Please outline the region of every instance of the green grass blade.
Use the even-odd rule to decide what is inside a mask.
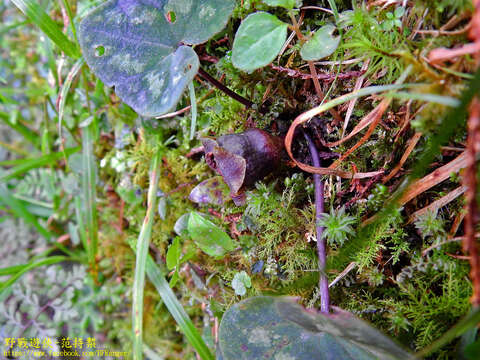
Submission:
[[[0,276],[3,276],[12,275],[23,269],[31,264],[31,263],[36,262],[47,257],[54,249],[55,248],[50,248],[45,251],[31,258],[29,262],[25,264],[10,266],[11,267],[0,268]]]
[[[18,122],[14,124],[10,121],[10,117],[8,113],[1,111],[0,112],[0,120],[2,121],[8,126],[20,134],[32,144],[37,148],[40,148],[40,141],[39,136],[37,133],[30,129],[26,126]]]
[[[0,204],[2,204],[9,207],[13,214],[22,219],[28,224],[32,226],[43,236],[48,239],[51,237],[51,233],[44,227],[39,223],[37,219],[26,207],[23,202],[15,198],[10,192],[5,185],[0,184]]]
[[[82,145],[83,149],[82,158],[82,166],[83,170],[82,175],[82,186],[84,206],[83,207],[83,215],[87,236],[87,250],[90,267],[90,270],[95,278],[96,270],[96,259],[98,243],[98,227],[96,201],[96,162],[93,150],[93,146],[95,135],[95,129],[96,123],[94,119],[89,125],[82,129]]]
[[[16,265],[4,268],[0,268],[0,276],[4,276],[13,275],[24,269],[24,268],[29,265],[25,264],[22,264],[24,265]]]
[[[385,96],[389,96],[400,99],[413,100],[417,100],[436,103],[451,107],[459,106],[460,102],[458,99],[453,97],[434,94],[412,93],[404,92],[400,92],[388,94]]]
[[[157,199],[157,192],[159,176],[159,168],[161,152],[159,149],[152,160],[149,188],[147,200],[147,210],[137,242],[137,251],[134,282],[133,289],[133,300],[132,313],[134,344],[134,360],[141,360],[143,356],[143,302],[145,278],[145,266],[147,259],[148,251]]]
[[[44,259],[32,262],[23,266],[18,272],[14,274],[5,282],[0,285],[0,295],[8,288],[18,280],[22,275],[31,270],[40,266],[49,265],[57,263],[64,261],[69,260],[69,258],[64,256],[53,256]]]
[[[78,226],[78,230],[79,236],[81,240],[85,250],[87,250],[87,258],[88,256],[88,248],[87,237],[88,239],[87,233],[85,228],[83,211],[82,208],[82,197],[77,195],[74,199],[74,201],[75,213]]]
[[[63,119],[66,100],[72,84],[73,80],[77,75],[85,62],[83,58],[77,59],[77,61],[69,72],[66,78],[62,88],[59,94],[58,111],[58,130],[59,138],[63,141],[62,129]]]
[[[28,0],[11,0],[17,8],[24,13],[26,17],[32,21],[37,26],[67,55],[74,58],[78,58],[80,54],[76,44],[69,40],[61,31],[58,26],[39,5],[38,1]]]
[[[20,21],[15,23],[8,26],[2,27],[0,30],[0,35],[6,34],[8,32],[18,27],[24,26],[25,25],[29,23],[29,21],[23,20],[25,21]],[[2,79],[0,79],[0,82],[2,82],[6,84],[6,81],[2,81]]]
[[[14,167],[10,169],[7,173],[0,177],[0,182],[5,182],[22,175],[32,169],[54,164],[59,160],[63,158],[64,152],[57,152],[35,158],[20,159],[16,160]],[[65,150],[66,155],[68,156],[80,150],[79,146],[74,148],[70,148]],[[1,163],[0,165],[5,165],[5,163]]]
[[[72,9],[68,0],[62,0],[66,10],[69,20],[70,25],[72,30],[72,33],[74,37],[76,43],[78,43],[78,41],[75,24],[74,20],[74,16],[72,10]]]
[[[158,266],[150,256],[148,256],[146,266],[146,272],[148,277],[159,293],[167,308],[190,343],[195,349],[200,357],[204,360],[214,360],[213,356],[181,304],[176,297],[165,278],[164,275]]]

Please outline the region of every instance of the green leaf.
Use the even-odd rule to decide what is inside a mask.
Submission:
[[[188,222],[188,230],[189,234],[202,251],[211,256],[220,257],[224,256],[226,253],[235,249],[235,243],[224,231],[219,228],[212,222],[206,219],[196,212],[192,212],[189,217]]]
[[[167,216],[167,199],[163,196],[158,199],[158,213],[159,215],[162,220],[165,220]]]
[[[249,298],[231,307],[223,316],[219,331],[219,344],[224,360],[273,358],[271,359],[335,359],[352,360],[389,359],[411,359],[412,355],[398,346],[391,340],[365,322],[342,310],[338,310],[332,314],[316,313],[312,311],[307,311],[291,298],[279,298],[263,296]]]
[[[82,215],[87,235],[87,251],[91,270],[94,271],[96,264],[96,259],[98,248],[98,228],[97,205],[96,199],[97,195],[96,188],[97,183],[96,168],[97,163],[94,153],[95,132],[96,122],[92,122],[86,127],[82,129],[82,168],[81,179],[83,200]]]
[[[290,10],[294,8],[296,4],[296,0],[263,0],[263,2],[270,6],[277,6],[285,8]]]
[[[308,61],[315,61],[328,56],[332,54],[337,48],[340,42],[340,36],[333,36],[333,33],[336,29],[336,27],[330,24],[329,24],[322,27],[315,32],[312,38],[305,43],[300,50],[300,54],[303,60]]]
[[[178,270],[176,269],[173,274],[169,282],[169,285],[172,289],[175,286],[179,279],[179,277]]]
[[[135,206],[141,203],[142,203],[143,199],[142,196],[137,196],[135,188],[128,188],[120,186],[116,187],[116,191],[120,196],[123,201],[124,201],[128,204]]]
[[[180,236],[184,235],[188,235],[188,222],[190,215],[190,213],[185,213],[177,219],[176,224],[175,222],[174,229],[175,233],[179,235]]]
[[[245,271],[241,271],[235,275],[232,281],[232,287],[235,291],[235,294],[242,296],[246,294],[246,289],[251,287],[251,280],[247,273]]]
[[[257,12],[248,16],[241,24],[237,31],[233,45],[232,56],[233,65],[239,69],[249,72],[253,71],[269,64],[278,54],[286,40],[288,24],[281,21],[275,16],[265,12]]]
[[[166,264],[168,269],[171,270],[175,268],[178,264],[180,259],[181,253],[181,249],[180,238],[176,237],[168,249],[166,257]]]
[[[153,224],[154,214],[154,210],[156,207],[157,193],[160,169],[160,164],[161,152],[158,148],[152,160],[150,172],[150,180],[147,199],[147,208],[144,220],[142,224],[141,230],[137,240],[136,254],[135,274],[132,295],[132,314],[134,346],[134,360],[142,360],[143,330],[143,306],[146,266],[148,255],[148,251]]]
[[[0,269],[0,274],[4,275],[11,272],[10,270],[19,270],[13,274],[9,279],[0,285],[0,295],[8,288],[18,280],[22,275],[35,268],[47,265],[55,264],[64,261],[71,260],[67,257],[63,256],[53,256],[42,259],[29,262],[28,264],[16,266],[10,268],[6,268]]]
[[[405,11],[405,8],[401,6],[395,9],[394,14],[396,18],[400,18],[404,15]]]
[[[234,0],[206,0],[202,1],[172,0],[143,1],[137,0],[110,0],[93,10],[81,23],[79,29],[79,40],[86,62],[95,74],[108,86],[115,86],[115,91],[120,98],[142,116],[155,117],[171,111],[176,105],[188,84],[192,81],[199,67],[198,57],[191,47],[182,44],[200,44],[224,28],[235,5]]]
[[[12,0],[13,4],[19,9],[55,43],[66,55],[77,59],[80,55],[75,43],[71,41],[61,32],[60,28],[48,15],[40,6],[38,1],[28,0]]]
[[[11,162],[10,165],[15,165],[10,170],[0,177],[0,182],[5,182],[24,174],[32,169],[55,164],[58,160],[62,159],[65,155],[68,156],[75,153],[80,150],[79,146],[74,148],[69,148],[62,152],[58,152],[45,155],[36,158],[32,158],[16,159],[15,162]],[[2,165],[7,165],[5,164],[2,163]]]
[[[9,207],[11,212],[17,217],[22,218],[28,224],[32,226],[43,236],[47,239],[50,239],[52,235],[49,230],[40,224],[37,219],[27,208],[23,202],[15,198],[9,190],[4,184],[0,184],[0,204],[2,204]]]

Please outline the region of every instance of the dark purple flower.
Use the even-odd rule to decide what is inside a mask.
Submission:
[[[211,168],[222,176],[225,182],[229,186],[231,196],[235,200],[243,186],[249,186],[260,180],[277,168],[281,160],[284,145],[282,139],[272,135],[262,130],[253,128],[242,133],[225,135],[220,137],[216,140],[208,138],[203,138],[202,141],[205,151],[205,159],[210,168]]]

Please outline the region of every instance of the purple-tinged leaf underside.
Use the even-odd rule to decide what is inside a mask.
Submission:
[[[184,91],[199,69],[198,57],[192,48],[183,44],[198,44],[206,41],[225,26],[235,5],[234,0],[203,0],[199,1],[185,0],[110,0],[96,8],[82,20],[79,30],[79,40],[85,60],[94,73],[108,86],[115,86],[115,93],[139,114],[146,117],[155,117],[171,111],[176,105]]]
[[[365,322],[342,310],[338,310],[332,314],[327,314],[306,310],[292,298],[260,296],[249,298],[234,305],[224,314],[219,331],[219,345],[224,360],[276,358],[280,359],[333,359],[356,360],[389,359],[411,359],[412,355],[398,346],[391,340]]]

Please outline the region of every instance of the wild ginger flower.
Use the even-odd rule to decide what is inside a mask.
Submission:
[[[205,152],[205,159],[210,168],[220,174],[230,190],[230,194],[237,205],[244,201],[244,197],[241,191],[242,187],[252,185],[257,181],[263,178],[277,168],[281,160],[283,149],[283,142],[281,138],[273,136],[262,130],[254,128],[241,133],[235,134],[223,135],[216,140],[208,138],[203,138],[202,141]]]

